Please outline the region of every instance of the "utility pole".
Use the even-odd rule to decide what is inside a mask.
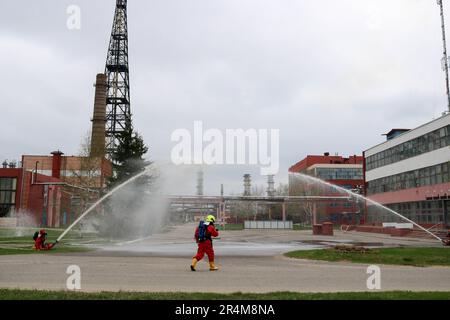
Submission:
[[[449,65],[447,52],[446,39],[445,22],[444,15],[444,11],[443,4],[442,0],[437,0],[438,5],[440,6],[441,24],[442,29],[443,45],[443,50],[442,66],[444,70],[446,77],[446,86],[447,102],[448,112],[450,112],[450,96],[449,75]]]

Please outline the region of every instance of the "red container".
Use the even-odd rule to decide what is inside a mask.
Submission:
[[[313,235],[322,235],[322,225],[320,224],[317,224],[313,225]]]
[[[335,235],[334,234],[333,229],[333,223],[329,222],[324,222],[322,226],[322,235],[331,236]]]

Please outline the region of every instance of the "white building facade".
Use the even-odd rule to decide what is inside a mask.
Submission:
[[[434,225],[439,223],[450,224],[450,138],[450,115],[448,114],[414,129],[410,130],[369,149],[364,152],[364,166],[366,189],[366,195],[371,199],[378,202],[423,225]],[[371,216],[369,209],[368,222],[377,222],[377,216]]]

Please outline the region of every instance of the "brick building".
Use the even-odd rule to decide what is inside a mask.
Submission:
[[[22,165],[19,169],[7,164],[0,169],[0,225],[27,225],[51,227],[58,227],[66,225],[72,221],[93,201],[98,198],[100,190],[105,187],[107,178],[112,175],[112,166],[110,162],[103,158],[75,157],[64,157],[62,153],[58,151],[49,156],[22,156]]]
[[[112,165],[110,161],[101,157],[64,156],[62,152],[56,150],[51,156],[33,155],[22,155],[22,165],[25,170],[36,172],[43,175],[50,176],[60,179],[64,182],[70,184],[87,188],[98,189],[105,188],[107,180],[112,174]]]
[[[364,157],[355,155],[350,157],[334,156],[330,156],[328,152],[323,155],[309,155],[305,158],[289,168],[289,194],[293,196],[298,195],[308,195],[312,188],[305,187],[303,181],[295,176],[295,172],[313,176],[330,183],[355,192],[363,193],[364,184],[363,169]],[[314,209],[315,223],[329,221],[336,224],[359,223],[363,217],[362,210],[359,205],[354,202],[326,202],[315,205]],[[316,195],[329,196],[343,195],[334,189],[323,187]]]

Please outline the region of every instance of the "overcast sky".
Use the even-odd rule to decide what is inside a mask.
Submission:
[[[185,168],[174,171],[168,165],[173,144],[170,139],[171,133],[178,128],[193,130],[194,121],[201,120],[205,128],[232,129],[280,129],[280,173],[276,178],[276,182],[287,182],[287,168],[309,154],[336,153],[343,155],[358,154],[385,139],[380,135],[394,128],[412,128],[439,116],[446,108],[444,76],[441,66],[442,48],[439,11],[435,0],[129,0],[128,5],[132,112],[134,125],[151,148],[148,157],[179,178],[172,192],[193,193],[195,185],[195,168]],[[59,148],[67,155],[77,155],[82,139],[90,129],[94,95],[93,83],[97,73],[103,72],[116,0],[16,0],[0,2],[0,36],[1,94],[0,159],[20,159],[21,154],[47,154]],[[218,194],[222,182],[226,193],[242,192],[242,174],[251,172],[256,183],[265,181],[259,174],[259,167],[216,166],[205,169],[205,182],[207,194]],[[67,30],[67,7],[74,4],[81,8],[81,30]]]

